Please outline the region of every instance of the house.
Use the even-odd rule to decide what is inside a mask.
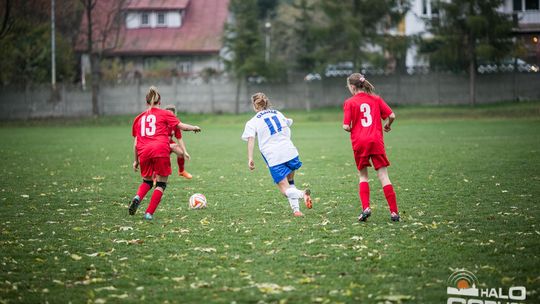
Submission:
[[[514,23],[513,33],[516,39],[521,39],[527,51],[523,56],[526,61],[532,64],[540,65],[540,0],[505,0],[499,10],[513,19]],[[407,12],[402,24],[400,25],[401,33],[407,36],[419,35],[424,38],[428,38],[432,36],[428,31],[426,26],[428,21],[439,17],[439,12],[436,6],[436,0],[412,0],[410,10]],[[406,65],[408,73],[415,73],[426,69],[429,65],[427,58],[418,53],[418,46],[413,44],[407,51],[406,60]]]
[[[526,50],[525,59],[529,62],[540,66],[540,0],[505,0],[502,10],[506,13],[511,14],[514,24],[513,33],[516,38],[521,40]]]
[[[159,70],[167,70],[174,73],[187,76],[196,75],[206,68],[210,68],[219,71],[224,70],[220,55],[223,49],[223,39],[224,29],[228,16],[228,0],[129,0],[119,1],[97,0],[97,4],[92,11],[93,21],[94,50],[102,52],[104,58],[118,59],[123,72],[135,72],[142,73]],[[87,21],[84,17],[81,23],[81,32],[75,49],[82,54],[82,69],[83,75],[89,72],[89,57],[86,53],[87,45],[86,41]]]

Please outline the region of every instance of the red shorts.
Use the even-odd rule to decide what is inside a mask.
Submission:
[[[152,177],[154,173],[161,176],[169,176],[172,172],[170,160],[170,157],[159,157],[157,158],[152,158],[146,159],[140,162],[141,176],[144,177]]]
[[[360,155],[360,151],[354,151],[354,154],[355,160],[358,170],[362,170],[362,169],[367,167],[371,167],[370,160],[371,158],[371,161],[375,170],[379,170],[382,167],[386,167],[390,166],[390,164],[387,158],[386,154],[375,154],[366,156],[362,156]]]

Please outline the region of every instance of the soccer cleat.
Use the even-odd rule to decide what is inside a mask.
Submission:
[[[145,213],[144,217],[142,218],[145,220],[153,220],[153,218],[152,214],[148,213]]]
[[[400,221],[400,217],[398,213],[392,212],[391,215],[391,221],[397,222]]]
[[[302,217],[305,215],[300,211],[295,211],[294,213],[293,211],[293,216],[298,217]]]
[[[140,204],[140,200],[135,197],[132,201],[129,207],[129,215],[134,215],[136,212]]]
[[[368,208],[364,209],[358,218],[358,221],[367,221],[367,219],[371,214],[371,210],[368,206]]]
[[[310,197],[311,192],[310,189],[306,189],[304,192],[304,200],[305,204],[308,209],[311,209],[313,205],[312,202],[311,195]]]
[[[185,170],[177,173],[179,174],[177,175],[182,176],[187,179],[192,179],[192,175],[186,171]]]

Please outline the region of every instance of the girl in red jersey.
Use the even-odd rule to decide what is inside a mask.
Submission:
[[[370,160],[383,187],[384,194],[388,203],[392,221],[399,221],[400,217],[398,211],[395,192],[389,178],[387,168],[390,164],[386,155],[384,145],[381,120],[386,120],[384,127],[384,132],[390,132],[392,124],[395,118],[395,114],[382,98],[374,94],[374,87],[361,73],[352,73],[347,80],[347,86],[350,92],[353,96],[345,101],[344,106],[343,130],[350,132],[350,136],[356,164],[360,173],[359,194],[362,206],[362,211],[359,217],[359,221],[366,221],[371,214],[369,194],[368,173],[367,168],[371,166]]]
[[[180,125],[182,127],[179,129],[175,129],[171,134],[170,143],[171,151],[177,155],[178,173],[179,176],[182,176],[187,179],[192,179],[192,175],[185,170],[185,160],[189,160],[190,156],[185,146],[180,129],[184,130],[182,122]],[[167,105],[165,109],[170,111],[176,115],[176,107],[173,105]],[[177,143],[174,142],[173,137],[177,139]]]
[[[156,88],[152,86],[146,96],[147,109],[136,117],[133,123],[132,130],[132,135],[134,138],[134,157],[133,168],[136,172],[140,165],[141,175],[143,180],[138,190],[129,207],[129,214],[134,215],[140,203],[153,185],[152,176],[154,172],[157,176],[156,188],[153,193],[148,207],[144,215],[144,219],[151,220],[155,211],[161,200],[164,191],[167,185],[167,181],[168,177],[172,172],[170,161],[170,156],[171,149],[169,143],[171,131],[180,127],[180,122],[176,116],[169,111],[160,109],[160,104],[161,98]],[[200,127],[183,124],[188,131],[200,132]]]

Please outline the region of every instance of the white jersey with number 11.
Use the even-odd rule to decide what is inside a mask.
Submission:
[[[288,119],[280,112],[276,110],[264,110],[259,112],[251,119],[246,123],[244,131],[242,135],[242,139],[247,141],[249,137],[258,137],[258,145],[261,153],[270,167],[284,163],[298,156],[298,151],[290,139],[291,135],[290,125],[292,125],[292,119]]]

